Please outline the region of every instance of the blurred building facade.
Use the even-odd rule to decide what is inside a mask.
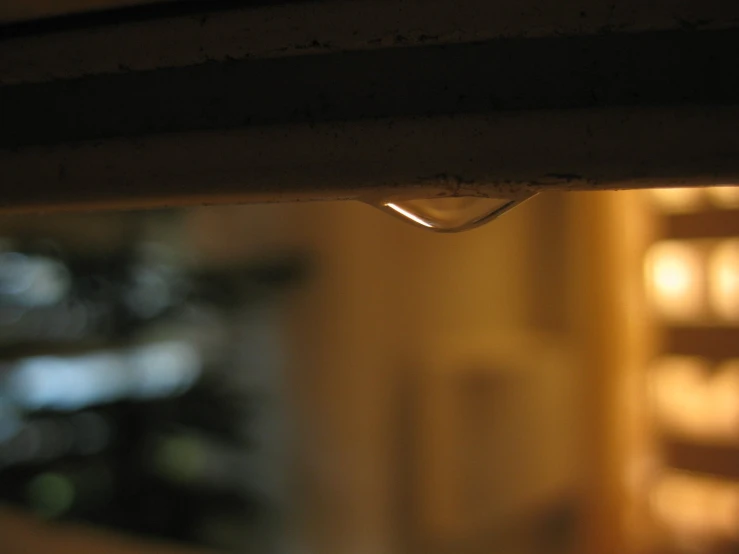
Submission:
[[[232,488],[245,483],[253,498],[268,498],[272,516],[255,517],[256,511],[211,510],[194,545],[237,551],[414,553],[419,552],[604,553],[725,552],[736,546],[737,389],[736,376],[736,206],[727,190],[541,195],[490,225],[459,235],[436,234],[405,224],[361,203],[230,206],[144,214],[94,214],[5,218],[1,224],[7,245],[29,236],[51,238],[71,253],[102,258],[128,245],[155,240],[166,250],[144,249],[160,265],[176,251],[181,274],[198,284],[197,306],[221,306],[184,335],[189,346],[222,354],[219,374],[233,391],[245,390],[228,419],[244,432],[243,456],[223,456],[199,433],[160,433],[144,450],[160,447],[156,468]],[[306,268],[291,289],[275,295],[285,281],[284,253],[296,253]],[[10,324],[4,334],[5,370],[26,356],[11,344]],[[201,473],[193,472],[192,453],[217,452]],[[22,525],[3,526],[9,544],[23,544]],[[225,402],[206,395],[194,398],[200,414]],[[181,323],[147,340],[169,339],[187,327]],[[193,542],[192,537],[171,532],[168,540]],[[59,516],[63,522],[88,520],[73,513]],[[137,315],[126,332],[146,327]],[[80,361],[79,352],[67,351],[65,360]],[[132,305],[152,299],[139,291]],[[226,305],[229,318],[214,317]]]

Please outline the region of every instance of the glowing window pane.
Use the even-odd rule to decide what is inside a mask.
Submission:
[[[708,368],[706,363],[699,358],[683,357],[667,357],[657,362],[650,371],[651,394],[657,417],[663,426],[675,432],[703,436],[711,433],[710,422],[706,419],[707,382]]]
[[[704,541],[732,539],[739,537],[739,484],[728,481],[699,477],[675,471],[664,473],[652,491],[650,498],[652,507],[657,519],[677,537],[684,538],[692,538]]]
[[[696,211],[700,208],[704,201],[705,197],[703,188],[692,188],[663,188],[650,190],[650,194],[653,202],[658,209],[666,213],[684,213]]]
[[[699,439],[711,442],[734,443],[739,439],[739,359],[726,362],[717,368],[710,368],[705,360],[698,358],[673,356],[664,358],[655,363],[650,371],[650,395],[656,416],[661,425],[673,433],[690,436],[694,440]]]
[[[665,241],[655,245],[651,248],[646,260],[647,287],[650,291],[653,305],[659,314],[668,319],[687,320],[700,318],[704,311],[703,274],[703,254],[697,246],[686,242],[676,241]]]
[[[709,266],[709,300],[712,311],[721,318],[732,321],[739,321],[739,240],[734,239],[721,242],[710,255]]]

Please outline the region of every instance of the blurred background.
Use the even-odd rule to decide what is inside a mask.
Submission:
[[[42,552],[122,552],[399,553],[632,553],[737,552],[739,534],[739,188],[539,195],[486,227],[455,235],[437,234],[408,225],[360,203],[229,206],[181,210],[2,217],[0,228],[0,539],[2,553]]]

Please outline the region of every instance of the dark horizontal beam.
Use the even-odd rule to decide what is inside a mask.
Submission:
[[[515,197],[542,190],[583,190],[739,183],[739,96],[736,54],[739,50],[739,4],[715,0],[688,0],[679,7],[628,0],[615,7],[610,0],[488,2],[481,0],[407,0],[398,4],[377,0],[318,0],[307,2],[252,3],[249,8],[116,20],[51,29],[29,27],[0,41],[0,210],[132,207],[233,202],[318,200],[463,194]]]
[[[739,357],[739,327],[721,326],[687,326],[683,327],[668,327],[665,337],[665,350],[671,354],[705,357],[712,360],[720,360]]]
[[[0,150],[0,210],[8,211],[155,206],[214,203],[363,199],[400,195],[420,197],[442,194],[508,196],[531,191],[564,190],[597,190],[659,186],[677,186],[739,182],[739,144],[734,139],[739,121],[739,108],[567,110],[528,112],[502,112],[494,115],[388,119],[311,125],[256,126],[239,130],[151,135],[146,137]]]
[[[739,237],[739,213],[736,209],[728,210],[713,210],[671,215],[665,219],[664,236],[673,239],[687,239],[718,238]]]
[[[341,53],[395,47],[416,47],[434,44],[478,43],[503,38],[559,37],[652,32],[664,30],[692,31],[725,29],[739,26],[739,4],[722,0],[689,0],[675,1],[611,0],[507,0],[492,2],[485,0],[322,0],[222,2],[218,0],[183,3],[179,1],[75,16],[47,21],[33,21],[0,28],[0,82],[11,84],[194,65],[209,62]]]
[[[666,440],[663,446],[663,453],[665,462],[669,467],[713,477],[731,480],[739,479],[739,446],[730,444],[724,445],[717,445],[673,440]]]
[[[626,107],[739,105],[739,65],[735,62],[739,46],[739,28],[717,31],[693,32],[677,31],[524,39],[500,39],[482,43],[387,49],[326,55],[203,63],[189,67],[93,76],[52,82],[0,87],[0,147],[9,148],[31,145],[194,131],[234,129],[256,125],[299,124],[529,110]]]
[[[204,13],[215,14],[220,12],[300,2],[309,2],[318,0],[119,0],[116,5],[114,0],[107,3],[112,7],[106,7],[105,3],[91,3],[87,6],[81,3],[77,11],[68,11],[70,6],[63,1],[50,3],[46,2],[40,4],[31,2],[17,7],[9,6],[0,11],[0,40],[4,39],[28,37],[125,24],[156,21],[191,15],[202,17]]]

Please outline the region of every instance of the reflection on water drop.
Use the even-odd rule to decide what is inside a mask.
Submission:
[[[509,198],[495,198],[464,196],[423,199],[382,201],[371,203],[382,210],[413,224],[439,232],[456,232],[471,229],[493,220],[503,213],[534,195],[528,194],[515,199]]]

